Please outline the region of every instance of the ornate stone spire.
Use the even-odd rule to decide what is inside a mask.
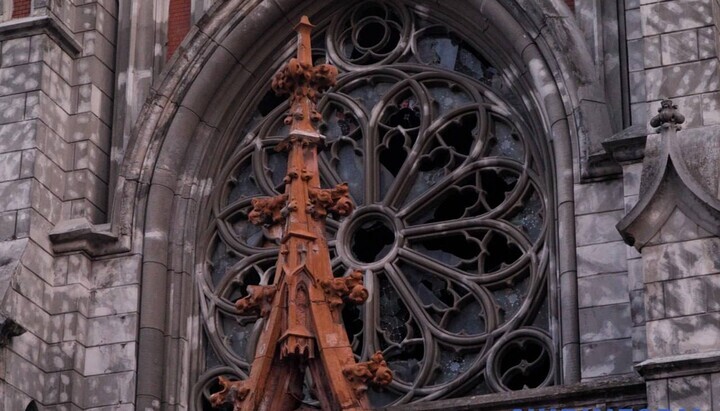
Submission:
[[[316,107],[318,93],[335,85],[337,69],[329,64],[313,66],[311,50],[311,23],[304,15],[296,28],[298,35],[298,53],[273,79],[272,86],[277,94],[290,94],[290,110],[285,122],[290,128],[289,136],[275,149],[288,151],[288,170],[285,180],[285,193],[276,197],[254,199],[250,222],[268,227],[283,225],[280,249],[273,285],[248,286],[248,296],[235,302],[239,313],[255,312],[262,317],[263,325],[248,380],[234,382],[220,376],[219,383],[224,389],[210,397],[214,407],[228,403],[233,404],[234,410],[261,410],[282,411],[300,409],[306,369],[310,372],[314,386],[314,394],[325,410],[366,410],[370,408],[365,393],[369,385],[383,386],[391,382],[392,374],[379,351],[366,363],[356,363],[341,318],[342,305],[346,302],[363,303],[368,297],[360,271],[343,278],[334,279],[325,234],[325,217],[330,213],[337,217],[348,216],[353,209],[346,183],[330,189],[321,189],[318,167],[318,147],[323,145],[324,137],[317,132],[316,124],[322,118]]]

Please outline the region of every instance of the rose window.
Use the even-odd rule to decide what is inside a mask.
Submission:
[[[365,305],[344,307],[343,318],[353,349],[360,361],[380,349],[396,377],[384,392],[368,392],[374,406],[548,386],[556,382],[556,350],[550,333],[547,294],[551,212],[546,174],[549,163],[513,102],[518,101],[493,67],[463,38],[417,10],[394,3],[364,2],[336,13],[315,41],[317,59],[326,59],[342,70],[337,86],[324,95],[319,105],[324,119],[320,130],[327,138],[320,158],[321,181],[326,188],[347,181],[357,210],[343,221],[326,221],[334,275],[345,276],[353,269],[363,270],[370,297]],[[247,220],[252,198],[283,193],[287,156],[272,148],[288,134],[283,121],[288,103],[269,95],[259,100],[258,110],[249,121],[212,197],[212,222],[207,232],[206,264],[199,284],[205,329],[206,371],[196,386],[198,407],[207,407],[206,400],[218,375],[246,378],[262,321],[254,317],[238,317],[233,305],[248,285],[272,283],[281,227],[256,227]],[[307,382],[306,404],[313,405],[312,381]]]

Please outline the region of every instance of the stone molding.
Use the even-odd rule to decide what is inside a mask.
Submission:
[[[611,135],[611,118],[605,98],[605,90],[584,34],[579,27],[574,14],[562,2],[550,1],[522,0],[507,1],[482,1],[481,11],[491,10],[497,4],[511,14],[515,21],[521,24],[524,36],[529,36],[535,40],[542,55],[544,67],[536,69],[530,64],[536,85],[543,80],[547,81],[552,79],[540,77],[549,74],[554,82],[562,85],[558,91],[566,105],[565,116],[570,127],[571,137],[577,141],[575,154],[579,159],[579,170],[578,178],[583,181],[590,181],[620,174],[621,170],[609,157],[602,145],[603,140]],[[513,38],[518,33],[514,33],[507,38],[515,46],[525,47],[527,37],[521,40]],[[507,23],[496,17],[491,17],[495,13],[488,13],[488,20],[501,25]],[[542,93],[541,104],[548,103],[548,95]],[[533,52],[520,51],[529,57]],[[551,73],[543,73],[547,69]]]
[[[656,358],[647,360],[635,366],[635,369],[647,380],[654,380],[720,372],[720,351],[713,351],[711,352],[687,354]]]
[[[628,377],[598,380],[563,386],[557,386],[461,398],[432,402],[418,403],[386,408],[387,411],[410,411],[453,410],[457,411],[468,410],[507,410],[520,408],[549,409],[593,409],[626,408],[641,409],[647,404],[645,380],[636,376]]]
[[[52,244],[53,251],[59,254],[70,252],[84,251],[89,255],[94,257],[104,255],[116,254],[129,251],[130,249],[127,245],[120,243],[117,235],[112,232],[110,224],[93,224],[85,218],[78,218],[59,222],[48,234]]]
[[[73,57],[78,57],[82,51],[82,46],[77,42],[72,34],[62,25],[57,22],[54,17],[48,16],[40,16],[15,19],[0,23],[0,39],[5,40],[28,37],[33,35],[46,34],[51,38],[67,53]]]
[[[613,161],[621,165],[624,165],[642,161],[645,155],[645,147],[648,133],[645,125],[634,125],[627,128],[605,140],[602,144],[606,151],[611,157]]]

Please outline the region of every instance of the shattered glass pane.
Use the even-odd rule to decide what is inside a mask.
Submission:
[[[525,153],[523,145],[519,138],[508,125],[502,122],[495,122],[495,138],[491,144],[491,149],[489,155],[494,156],[508,157],[521,162],[524,160]]]
[[[446,36],[436,35],[430,35],[421,38],[417,43],[419,56],[422,61],[429,65],[446,69],[451,70],[455,67],[458,54],[458,45],[456,41]]]
[[[525,232],[532,241],[537,241],[539,238],[543,230],[543,218],[541,214],[543,208],[542,201],[536,191],[533,191],[532,195],[525,202],[524,207],[511,219],[512,223],[521,228],[523,232]]]
[[[283,180],[287,173],[287,162],[288,160],[286,152],[277,152],[270,148],[266,148],[265,152],[267,156],[267,171],[271,178],[274,187],[281,193],[284,184]]]
[[[242,357],[246,356],[246,352],[250,331],[247,326],[241,325],[238,320],[229,316],[221,315],[224,338],[225,345],[231,348],[233,352]]]
[[[500,309],[500,314],[501,324],[513,318],[518,312],[521,306],[527,297],[528,289],[530,285],[530,277],[525,277],[511,286],[499,289],[492,292],[496,303]]]
[[[235,234],[238,239],[249,246],[260,248],[264,246],[264,237],[262,227],[252,224],[245,218],[240,218],[232,226]]]
[[[407,335],[407,328],[406,323],[410,317],[409,313],[393,285],[383,275],[377,277],[380,287],[379,291],[380,317],[380,330],[388,341],[394,343],[401,343]]]
[[[423,364],[424,352],[424,344],[417,340],[412,342],[402,344],[386,351],[384,356],[389,366],[394,374],[394,378],[407,383],[411,383],[416,380]]]
[[[343,181],[348,182],[350,192],[356,204],[364,204],[364,171],[362,155],[355,150],[351,144],[347,143],[338,143],[341,144],[338,154],[337,167],[338,173]]]
[[[470,97],[463,91],[445,86],[429,86],[428,90],[433,98],[435,104],[439,111],[439,115],[443,115],[454,109],[462,107],[472,102],[471,101]]]
[[[438,353],[436,373],[432,379],[432,383],[437,384],[447,383],[454,380],[471,367],[477,354],[473,353],[476,350],[458,349],[440,344],[438,346]]]
[[[380,82],[373,84],[368,84],[351,90],[348,94],[358,103],[366,108],[367,112],[371,112],[375,106],[393,85],[392,83],[386,82]]]
[[[451,315],[448,320],[447,329],[450,333],[461,335],[478,335],[486,333],[485,312],[481,304],[476,300],[466,297],[459,305],[459,310]]]
[[[471,77],[486,84],[492,84],[492,79],[498,74],[496,69],[482,62],[480,58],[472,51],[462,46],[459,51],[455,66],[455,70]]]
[[[217,286],[223,279],[228,269],[236,264],[240,259],[228,253],[226,245],[222,241],[217,241],[215,248],[213,252],[211,262],[212,262],[211,275],[214,286]]]
[[[255,181],[252,168],[252,163],[247,159],[243,161],[243,162],[235,176],[227,201],[228,204],[232,204],[239,200],[254,197],[261,194],[261,192]]]
[[[327,144],[337,141],[342,136],[349,136],[358,130],[359,122],[352,112],[338,107],[333,107],[325,116],[325,122],[320,129],[321,133],[325,135]]]

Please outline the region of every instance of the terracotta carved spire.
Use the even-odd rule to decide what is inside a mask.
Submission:
[[[236,308],[242,313],[254,312],[261,316],[263,329],[257,344],[249,378],[243,381],[233,381],[220,377],[219,382],[224,389],[210,397],[213,407],[231,403],[235,410],[259,410],[282,411],[302,408],[303,388],[306,369],[312,378],[314,393],[324,410],[366,410],[370,407],[365,393],[369,385],[383,386],[391,383],[392,375],[380,352],[376,353],[368,362],[356,363],[340,316],[343,303],[362,303],[369,297],[360,272],[356,271],[344,278],[333,277],[325,233],[325,218],[329,213],[339,217],[347,216],[354,209],[345,183],[330,189],[321,189],[318,168],[318,147],[322,146],[324,137],[317,132],[316,123],[322,119],[316,108],[318,94],[336,84],[337,69],[329,64],[313,66],[311,48],[311,23],[303,16],[296,29],[298,33],[298,54],[273,79],[272,88],[279,94],[289,94],[291,106],[285,121],[290,127],[289,136],[275,149],[288,151],[288,172],[285,178],[285,193],[273,198],[253,199],[253,210],[249,216],[251,222],[268,227],[282,226],[282,237],[273,285],[248,287],[248,296],[236,302]]]

